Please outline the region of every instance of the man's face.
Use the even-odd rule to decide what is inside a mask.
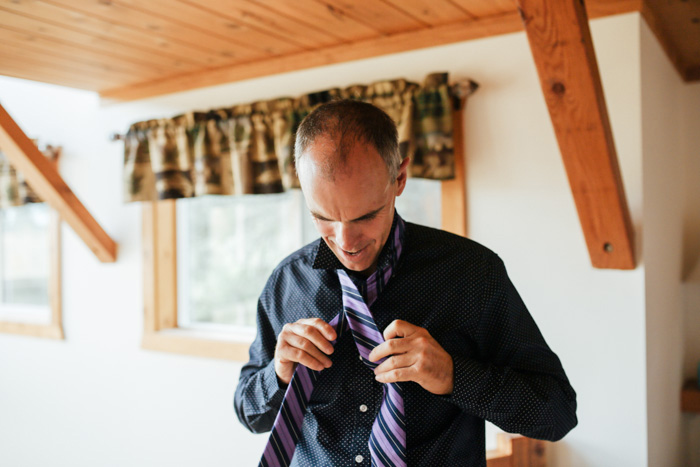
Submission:
[[[350,270],[371,274],[375,270],[379,254],[388,237],[393,221],[395,199],[405,188],[407,159],[402,163],[397,180],[391,183],[386,165],[374,147],[361,142],[354,144],[347,157],[347,162],[336,167],[333,180],[323,175],[320,168],[328,157],[333,157],[338,143],[325,136],[320,136],[304,153],[297,168],[305,199],[320,235],[342,264]]]

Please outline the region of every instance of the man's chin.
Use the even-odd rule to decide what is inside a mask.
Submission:
[[[367,272],[371,272],[370,270],[372,267],[373,263],[370,259],[365,257],[359,258],[355,261],[350,257],[346,254],[342,252],[334,252],[341,263],[349,270],[360,273]]]
[[[362,272],[368,269],[369,269],[369,265],[367,265],[356,263],[350,263],[345,261],[341,261],[342,264],[348,269],[355,272]]]

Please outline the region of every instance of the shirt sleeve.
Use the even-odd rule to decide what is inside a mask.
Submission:
[[[500,258],[495,256],[486,279],[478,323],[472,333],[479,355],[452,355],[454,366],[454,386],[452,394],[446,397],[465,411],[490,421],[507,432],[518,433],[528,437],[553,441],[559,440],[577,425],[576,410],[576,393],[570,384],[557,355],[549,348],[534,321],[507,275],[504,264]]]
[[[271,430],[283,399],[286,387],[281,385],[277,377],[274,366],[274,353],[277,337],[269,319],[268,309],[270,305],[266,299],[269,287],[266,286],[258,302],[257,315],[257,335],[249,350],[249,362],[242,367],[238,384],[234,397],[234,406],[239,420],[251,431],[255,433],[267,432]]]

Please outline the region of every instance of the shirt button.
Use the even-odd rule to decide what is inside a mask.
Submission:
[[[364,459],[362,455],[357,455],[355,458],[356,463],[362,463]]]
[[[365,404],[363,404],[359,406],[359,410],[364,413],[365,412],[367,412],[368,408]]]

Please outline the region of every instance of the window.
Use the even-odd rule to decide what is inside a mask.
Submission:
[[[60,277],[60,217],[45,203],[31,203],[20,206],[12,206],[0,210],[0,331],[52,338],[63,338],[61,323]]]
[[[422,179],[409,178],[405,189],[401,196],[396,199],[396,209],[404,220],[436,228],[441,228],[442,224],[442,183],[438,181]]]
[[[215,329],[225,325],[231,330],[243,332],[254,330],[257,299],[274,267],[289,254],[317,237],[306,210],[302,195],[298,189],[279,194],[232,196],[208,196],[177,200],[178,297],[178,326],[184,328]]]
[[[269,275],[277,264],[289,254],[318,237],[300,190],[293,190],[282,194],[233,196],[208,196],[177,200],[177,258],[178,327],[207,330],[224,330],[243,333],[254,332],[257,301]],[[411,178],[403,195],[397,199],[397,209],[406,220],[437,227],[441,224],[440,194],[441,182]]]
[[[245,360],[248,346],[255,334],[255,316],[258,298],[270,274],[276,265],[289,254],[318,237],[300,190],[292,190],[281,194],[232,196],[209,196],[144,203],[145,278],[145,293],[153,287],[153,295],[148,293],[144,347],[154,349]],[[397,209],[405,220],[437,227],[441,225],[442,182],[428,180],[410,179],[403,194],[397,200]]]
[[[271,270],[286,256],[317,237],[300,191],[293,190],[282,194],[239,196],[208,196],[188,199],[141,202],[143,215],[144,301],[144,330],[142,346],[148,349],[243,361],[248,360],[248,348],[254,337],[257,299]],[[457,152],[456,157],[456,179],[441,182],[409,178],[405,192],[397,199],[396,208],[405,220],[443,229],[466,236],[466,188],[464,158]],[[455,148],[463,148],[461,113],[457,113],[455,123]]]

